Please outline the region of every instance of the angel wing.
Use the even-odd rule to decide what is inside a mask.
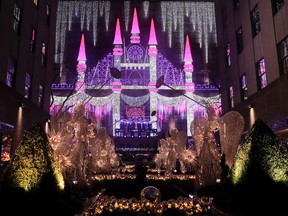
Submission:
[[[236,152],[240,143],[240,139],[244,129],[244,119],[242,115],[238,112],[234,111],[231,111],[220,117],[219,121],[220,127],[220,131],[221,153],[226,155],[226,162],[229,167],[231,168]]]

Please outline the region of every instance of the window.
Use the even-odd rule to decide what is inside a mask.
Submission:
[[[234,106],[234,91],[232,86],[229,87],[229,92],[230,106],[232,109]]]
[[[38,105],[41,106],[42,104],[44,90],[42,85],[39,85],[39,90],[38,101]]]
[[[284,74],[287,74],[288,72],[288,37],[287,37],[282,41],[280,42],[278,46],[279,48],[280,64],[281,64],[280,66],[282,70],[280,71]]]
[[[231,55],[230,44],[228,44],[226,48],[226,65],[229,66],[231,65]]]
[[[267,86],[266,72],[265,67],[265,61],[263,57],[261,60],[257,62],[256,66],[257,70],[258,86],[259,89],[262,89]]]
[[[10,87],[12,87],[14,83],[15,73],[15,69],[16,65],[15,60],[10,57],[8,61],[7,75],[6,80],[6,85]]]
[[[31,85],[31,75],[28,73],[26,73],[25,86],[25,96],[24,94],[25,98],[29,98]]]
[[[238,53],[241,53],[243,49],[243,40],[242,27],[241,27],[236,31],[236,35],[237,49]]]
[[[46,44],[44,43],[42,43],[42,65],[44,65],[45,67],[46,63]]]
[[[13,24],[13,28],[15,32],[19,33],[20,31],[20,29],[19,24],[20,26],[21,11],[20,7],[15,3],[14,6],[13,16],[14,16]]]
[[[239,8],[240,4],[240,0],[233,0],[233,6],[234,10],[237,10]]]
[[[272,0],[272,4],[273,14],[275,14],[283,7],[285,3],[284,4],[284,0]]]
[[[34,28],[33,27],[30,41],[30,51],[32,51],[32,53],[35,49],[35,45],[36,33]]]
[[[241,87],[241,94],[242,100],[246,100],[248,97],[248,93],[247,82],[247,78],[246,74],[244,74],[240,77]]]
[[[257,4],[251,12],[251,19],[252,31],[253,37],[255,36],[261,31],[260,18],[259,9]]]

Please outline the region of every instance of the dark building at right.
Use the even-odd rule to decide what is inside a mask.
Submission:
[[[261,119],[267,123],[273,130],[277,134],[281,137],[282,141],[287,142],[288,135],[288,17],[288,0],[235,0],[231,1],[219,0],[215,0],[215,6],[218,38],[219,58],[219,67],[221,83],[222,107],[223,114],[233,110],[240,112],[243,116],[245,120],[245,131],[249,129],[256,119]]]

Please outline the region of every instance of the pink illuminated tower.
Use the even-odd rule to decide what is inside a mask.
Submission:
[[[120,27],[120,23],[119,18],[117,18],[115,34],[114,39],[113,46],[114,44],[113,55],[116,56],[120,56],[124,53],[123,52],[122,44],[123,46],[121,32]]]
[[[120,69],[121,59],[122,54],[123,56],[123,50],[122,45],[123,45],[121,33],[120,24],[119,18],[117,18],[116,25],[116,27],[114,39],[113,43],[114,47],[113,51],[114,59],[114,67],[117,67],[115,68]],[[113,92],[121,92],[121,82],[118,80],[113,80],[115,81],[111,83]]]
[[[195,88],[194,90],[195,83],[194,85],[192,78],[192,73],[194,70],[193,65],[193,61],[192,57],[190,44],[188,34],[186,37],[185,49],[184,56],[184,69],[186,81],[186,85],[185,83],[186,87],[187,85],[186,92],[194,92]]]
[[[135,7],[134,9],[133,18],[132,25],[131,34],[132,34],[130,38],[130,42],[133,44],[141,43],[140,42],[140,33],[138,21],[138,17],[137,12]]]
[[[151,20],[150,33],[148,45],[149,45],[148,54],[150,56],[156,56],[158,53],[157,46],[155,45],[158,45],[156,36],[154,24],[154,20],[152,18]]]
[[[86,70],[87,70],[87,66],[86,62],[87,60],[86,56],[85,43],[84,38],[84,34],[82,34],[81,39],[79,51],[77,61],[78,61],[77,68],[78,76],[76,84],[76,90],[79,92],[83,92],[85,89],[84,79]]]
[[[150,63],[150,81],[149,86],[156,86],[156,73],[157,75],[156,66],[156,60],[158,52],[157,45],[158,45],[156,35],[154,23],[154,21],[155,20],[151,19],[150,33],[149,38],[148,47],[149,45],[148,52]],[[155,88],[149,88],[150,92],[155,92],[159,89]]]

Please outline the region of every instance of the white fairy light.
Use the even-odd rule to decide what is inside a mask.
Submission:
[[[134,97],[125,95],[123,94],[121,94],[121,98],[124,102],[130,106],[140,106],[144,104],[148,101],[150,96],[148,95],[150,94],[147,94],[143,96]]]
[[[104,1],[99,1],[99,11],[100,17],[103,17],[104,11]]]
[[[149,5],[150,5],[149,1],[144,1],[143,4],[144,15],[146,19],[148,17]]]
[[[87,2],[86,13],[86,27],[89,32],[90,28],[91,16],[92,11],[91,13],[92,6],[92,2]]]
[[[97,34],[98,18],[98,1],[93,1],[92,5],[93,11],[92,17],[93,21],[93,26],[92,24],[93,30],[93,42],[94,46],[96,46],[97,38]]]
[[[73,16],[74,4],[72,3],[68,5],[68,30],[71,31],[72,19]]]
[[[79,12],[80,5],[80,1],[75,1],[75,16],[78,16]],[[72,3],[72,2],[71,1],[71,3]]]
[[[86,9],[86,1],[81,1],[80,8],[80,19],[81,27],[81,31],[83,31],[85,19]]]
[[[124,11],[125,25],[125,30],[128,31],[129,22],[130,12],[130,1],[124,1]]]
[[[105,19],[105,23],[106,31],[110,30],[109,29],[110,13],[111,4],[110,1],[105,1],[104,7],[105,11],[104,17]]]
[[[166,29],[167,13],[166,4],[168,3],[164,2],[161,2],[161,13],[162,27],[162,31],[164,31],[165,33]]]
[[[113,134],[115,137],[115,128],[119,128],[120,126],[120,121],[119,123],[120,115],[120,96],[119,92],[115,92],[114,94],[113,92],[113,116],[112,114],[113,118],[113,122],[116,122],[116,124],[113,124]]]

